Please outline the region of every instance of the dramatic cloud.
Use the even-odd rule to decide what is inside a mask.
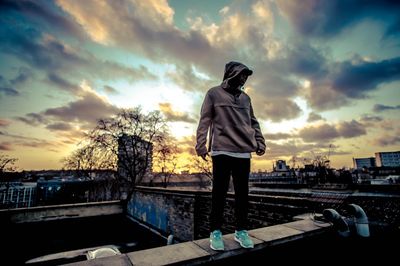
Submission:
[[[347,0],[325,1],[312,0],[296,1],[277,0],[278,6],[284,15],[289,19],[293,26],[302,34],[310,36],[328,37],[335,36],[347,27],[352,25],[363,19],[368,18],[379,20],[387,25],[388,29],[387,34],[399,33],[398,20],[400,16],[400,4],[396,1],[384,1],[374,0],[366,2],[361,0]]]
[[[10,125],[11,124],[11,120],[10,122],[9,120],[0,118],[0,127],[6,127]]]
[[[0,93],[1,93],[7,96],[18,96],[19,94],[20,93],[16,90],[12,88],[8,87],[0,87]]]
[[[392,145],[396,145],[400,144],[400,136],[398,135],[384,135],[378,138],[374,139],[374,144],[378,146],[384,146],[384,147]]]
[[[104,88],[103,89],[106,93],[111,94],[115,94],[113,95],[118,94],[119,94],[118,90],[117,90],[111,86],[106,85],[102,87]]]
[[[384,120],[383,118],[379,116],[367,115],[363,115],[360,119],[361,122],[366,123],[375,123],[380,122]]]
[[[350,138],[357,137],[363,135],[364,135],[367,133],[363,125],[358,122],[354,120],[347,122],[346,121],[339,123],[336,127],[338,132],[341,137],[346,138]]]
[[[275,133],[273,134],[264,134],[264,136],[267,141],[272,140],[282,140],[294,137],[290,134],[284,133]]]
[[[345,121],[334,125],[324,123],[324,124],[312,126],[308,126],[300,130],[298,135],[306,142],[322,142],[331,141],[337,138],[343,137],[344,138],[351,138],[360,136],[366,134],[366,130],[362,124],[354,120],[348,122]]]
[[[292,119],[297,117],[301,114],[301,110],[299,106],[294,102],[290,100],[284,99],[280,99],[279,101],[271,100],[265,100],[261,97],[253,97],[252,101],[255,114],[258,119],[270,120],[274,122],[278,122],[284,119]]]
[[[376,112],[381,112],[389,110],[400,110],[400,105],[395,106],[391,106],[379,104],[375,104],[373,108],[373,111]]]
[[[46,6],[37,1],[26,0],[24,1],[2,0],[0,3],[0,8],[2,15],[7,14],[7,12],[17,12],[23,15],[39,24],[42,24],[45,28],[49,25],[56,30],[71,34],[76,37],[83,38],[83,32],[77,23],[69,19],[69,17],[64,14],[59,13],[54,11],[54,7],[51,2],[48,2]]]
[[[118,78],[125,79],[131,82],[146,79],[154,80],[158,78],[153,74],[144,66],[132,67],[108,60],[102,60],[79,47],[75,47],[64,42],[51,35],[39,31],[35,29],[26,30],[21,28],[17,29],[4,27],[0,29],[1,48],[35,69],[45,71],[49,82],[53,83],[61,89],[74,92],[76,87],[71,81],[72,77],[79,80],[90,78],[94,78],[102,80],[114,80]],[[3,89],[9,94],[17,92],[7,86],[7,90]],[[24,79],[27,73],[20,73],[20,76],[15,81]]]
[[[193,134],[202,99],[207,89],[221,84],[225,64],[232,60],[242,62],[250,67],[254,72],[245,85],[245,91],[250,95],[255,115],[262,124],[271,124],[273,131],[286,133],[264,134],[271,148],[271,158],[309,152],[327,152],[329,144],[340,145],[348,139],[368,135],[360,140],[397,149],[398,119],[393,118],[393,111],[399,110],[400,106],[384,100],[396,95],[393,88],[400,79],[399,39],[400,35],[400,4],[395,1],[377,1],[345,0],[329,1],[307,0],[302,1],[264,0],[219,2],[184,4],[180,1],[158,0],[129,0],[107,1],[88,0],[18,1],[0,0],[0,113],[0,128],[12,131],[15,136],[0,134],[0,143],[12,144],[12,147],[42,144],[50,150],[59,145],[72,145],[88,129],[94,127],[98,118],[105,118],[118,112],[117,106],[143,105],[147,109],[157,104],[168,121],[175,122],[171,130],[189,135]],[[58,142],[18,138],[18,130],[39,134],[45,129]],[[193,136],[179,140],[180,151],[192,153],[194,144]],[[179,92],[190,99],[182,105]],[[13,119],[24,123],[8,123]],[[335,154],[347,154],[337,150]],[[340,109],[335,118],[333,113]],[[373,113],[365,106],[371,106]]]
[[[66,123],[53,123],[46,126],[46,128],[50,130],[61,131],[69,131],[73,130],[73,128],[70,124]]]
[[[6,142],[1,142],[0,145],[0,150],[6,151],[10,151],[13,150],[11,144]]]
[[[161,111],[164,115],[166,117],[167,121],[174,122],[180,121],[183,122],[192,123],[196,123],[197,121],[189,116],[187,113],[184,113],[178,112],[174,110],[173,109],[170,103],[159,103],[159,107]]]
[[[99,119],[108,117],[117,113],[119,109],[113,105],[105,98],[96,93],[94,90],[85,83],[83,83],[78,94],[78,100],[70,102],[64,106],[53,108],[49,108],[40,113],[30,113],[23,117],[17,117],[17,119],[33,126],[41,125],[46,126],[49,130],[64,131],[72,128],[71,123],[78,123],[81,128],[86,129],[94,127]]]
[[[311,112],[308,117],[307,122],[313,122],[321,120],[324,120],[322,116],[321,115],[314,112]]]
[[[351,98],[360,98],[365,96],[366,92],[375,89],[378,85],[400,79],[400,57],[395,58],[378,62],[369,62],[365,61],[353,62],[347,61],[340,64],[337,71],[332,78],[333,82],[332,86],[334,90],[338,91]]]
[[[87,127],[92,127],[96,124],[98,120],[102,118],[106,118],[117,113],[119,109],[111,104],[103,97],[94,92],[90,87],[85,87],[87,88],[81,94],[80,98],[76,101],[70,102],[65,106],[46,109],[42,114],[48,118],[54,119],[59,121],[68,122],[79,122],[82,126]]]
[[[34,113],[29,113],[22,117],[16,117],[16,119],[25,123],[29,125],[34,126],[41,125],[49,123],[48,122],[47,118],[42,114]]]

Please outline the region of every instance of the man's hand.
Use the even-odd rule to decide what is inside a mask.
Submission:
[[[265,154],[265,150],[257,149],[256,154],[259,156],[261,156]]]
[[[200,155],[203,160],[208,161],[207,157],[208,155],[208,153],[206,153],[201,155]]]

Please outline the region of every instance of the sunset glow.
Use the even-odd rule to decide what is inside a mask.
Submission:
[[[144,111],[160,110],[166,118],[182,152],[179,156],[179,170],[183,171],[190,161],[202,101],[206,90],[221,83],[225,64],[231,60],[243,62],[254,71],[245,85],[267,143],[267,153],[261,157],[253,156],[252,170],[270,170],[274,161],[278,159],[289,160],[293,157],[310,158],[316,154],[329,154],[333,167],[352,167],[352,157],[373,157],[375,152],[400,151],[400,5],[394,1],[368,1],[368,6],[359,0],[316,1],[256,0],[252,1],[140,0],[102,1],[87,0],[21,1],[6,0],[0,2],[0,152],[18,158],[17,166],[20,170],[43,169],[58,169],[62,167],[61,159],[71,153],[82,139],[85,132],[95,126],[97,119],[108,117],[118,112],[118,108],[142,107]]]

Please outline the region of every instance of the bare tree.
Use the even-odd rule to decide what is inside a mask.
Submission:
[[[159,171],[155,173],[152,180],[161,179],[162,186],[166,188],[170,184],[170,179],[176,172],[177,165],[178,161],[178,148],[174,140],[170,137],[166,137],[164,141],[157,147],[156,152],[154,157],[155,161],[155,165],[156,165]]]
[[[140,107],[130,109],[123,109],[117,115],[107,119],[100,119],[94,129],[88,133],[87,137],[91,145],[102,154],[104,160],[107,160],[117,167],[118,171],[118,181],[121,187],[126,187],[128,200],[132,195],[136,184],[141,182],[144,176],[151,173],[152,169],[153,146],[158,146],[163,142],[168,134],[166,123],[160,112],[154,111],[147,113],[143,113]]]
[[[194,169],[193,170],[198,175],[196,175],[199,180],[200,184],[200,187],[208,187],[208,186],[211,182],[213,177],[212,172],[212,165],[211,158],[208,158],[207,161],[203,160],[200,156],[194,155],[193,154],[190,161],[192,162],[188,165],[189,170],[190,169]]]
[[[79,176],[83,176],[90,177],[92,173],[98,170],[115,170],[116,166],[115,161],[109,159],[110,155],[105,152],[92,143],[86,143],[81,147],[76,150],[70,155],[62,160],[65,169],[70,170],[74,170]]]
[[[15,172],[17,168],[15,165],[15,164],[18,160],[17,158],[9,157],[9,156],[4,154],[0,154],[0,178],[2,179],[4,178],[6,173],[9,172]]]
[[[7,204],[3,206],[7,207],[10,202],[7,198],[9,194],[9,191],[12,186],[12,177],[9,173],[15,172],[17,168],[14,164],[19,160],[16,158],[14,158],[4,154],[0,154],[0,185],[3,186],[4,184],[5,189],[2,196],[3,196],[2,202]]]

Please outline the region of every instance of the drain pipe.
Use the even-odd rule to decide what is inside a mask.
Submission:
[[[340,235],[344,237],[348,237],[350,234],[349,226],[342,216],[335,210],[330,208],[331,209],[324,209],[323,211],[323,215],[328,221],[333,223],[333,225],[337,228],[339,235]]]
[[[368,217],[367,216],[363,209],[358,205],[354,204],[349,204],[349,210],[354,216],[354,221],[357,233],[359,235],[363,237],[368,237],[370,236],[369,227]]]
[[[171,234],[170,234],[167,239],[167,245],[172,245],[174,242],[174,236]]]

